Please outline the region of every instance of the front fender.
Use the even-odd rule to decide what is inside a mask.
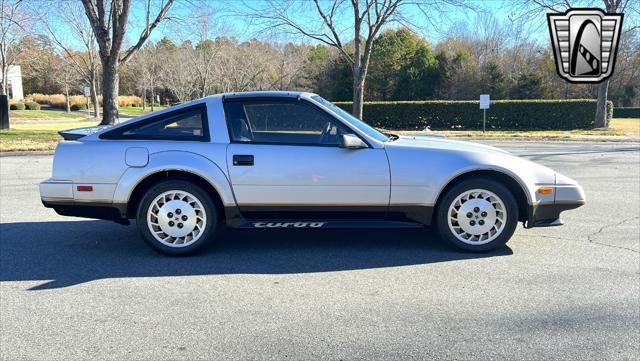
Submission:
[[[507,153],[485,149],[472,148],[468,145],[464,144],[468,149],[460,149],[395,146],[391,145],[386,148],[390,163],[392,184],[391,197],[391,205],[414,204],[429,206],[434,206],[445,187],[461,175],[475,171],[497,171],[515,180],[521,187],[525,193],[529,204],[535,204],[539,202],[553,202],[553,195],[545,199],[535,191],[538,185],[555,185],[555,172],[545,167]]]
[[[235,206],[236,204],[229,180],[219,165],[205,157],[191,152],[183,151],[164,151],[150,154],[148,165],[139,168],[133,167],[127,168],[119,181],[114,194],[113,203],[128,203],[130,197],[136,186],[146,178],[159,172],[166,171],[182,171],[194,174],[202,178],[211,184],[215,188],[219,195],[224,206]]]
[[[467,164],[463,167],[452,173],[448,180],[443,183],[443,188],[453,180],[462,175],[475,171],[493,171],[501,173],[509,177],[518,183],[526,195],[528,204],[531,205],[541,203],[553,203],[554,199],[554,195],[544,195],[536,192],[537,188],[542,185],[555,186],[555,172],[548,168],[525,159],[510,154],[493,153],[489,154],[470,154],[466,155]]]

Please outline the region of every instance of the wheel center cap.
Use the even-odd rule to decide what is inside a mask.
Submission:
[[[466,232],[473,235],[480,235],[489,231],[496,224],[496,211],[493,205],[488,200],[476,198],[474,199],[470,199],[463,203],[458,211],[457,221],[461,228]],[[471,217],[467,216],[471,213]]]
[[[182,200],[173,200],[166,203],[159,209],[158,216],[158,224],[164,233],[173,237],[184,237],[194,230],[197,221],[195,209],[188,203]]]

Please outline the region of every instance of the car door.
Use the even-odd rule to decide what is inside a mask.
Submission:
[[[274,218],[278,213],[285,218],[294,216],[298,218],[327,217],[334,214],[344,217],[346,213],[355,218],[383,213],[389,205],[390,175],[385,149],[364,148],[348,149],[340,147],[341,134],[352,134],[351,130],[334,117],[305,100],[275,98],[255,100],[237,99],[225,101],[225,111],[230,133],[231,142],[227,149],[227,164],[234,193],[241,211],[246,215],[256,215],[260,218]]]

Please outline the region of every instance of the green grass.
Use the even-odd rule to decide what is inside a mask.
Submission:
[[[143,115],[151,113],[150,108],[151,107],[147,106],[146,111],[143,112],[142,107],[123,107],[119,108],[119,113],[124,115],[137,116]],[[157,111],[162,110],[167,108],[163,106],[162,106],[155,106],[153,111]]]
[[[22,123],[12,124],[10,130],[0,130],[0,152],[17,151],[26,151],[53,150],[58,142],[62,139],[57,132],[61,130],[98,125],[96,121],[66,121],[68,122],[45,123]]]
[[[617,118],[611,120],[610,126],[615,129],[620,130],[629,135],[636,135],[636,136],[640,135],[640,118]]]
[[[55,110],[11,110],[9,113],[10,120],[16,120],[33,119],[37,120],[44,119],[82,119],[86,117],[86,114],[80,113],[75,112],[67,113],[63,111]]]
[[[553,130],[547,131],[489,131],[485,132],[473,130],[474,131],[433,131],[434,134],[442,134],[451,137],[477,137],[500,138],[537,138],[558,139],[563,138],[568,139],[583,136],[589,137],[598,136],[625,136],[626,134],[622,130],[612,129],[606,130],[579,130],[557,131]],[[415,134],[421,132],[400,132],[400,134]]]
[[[12,129],[0,131],[0,152],[19,151],[52,150],[61,139],[57,132],[61,130],[98,125],[98,121],[71,121],[14,123],[11,125]],[[522,132],[510,131],[489,131],[485,133],[478,131],[434,131],[435,134],[442,134],[452,137],[487,137],[507,139],[524,138],[567,139],[582,137],[591,137],[596,139],[600,136],[629,136],[636,137],[640,136],[640,119],[613,119],[611,123],[612,129],[608,130],[583,130],[561,131],[526,131]],[[393,133],[408,134],[415,134],[424,132],[406,132],[400,131]]]
[[[432,134],[441,134],[450,137],[458,137],[462,138],[467,137],[506,138],[530,138],[559,139],[567,139],[583,137],[588,138],[624,136],[629,136],[636,137],[640,135],[640,119],[634,118],[617,118],[611,120],[609,129],[599,130],[584,130],[580,129],[574,130],[557,130],[535,131],[501,131],[489,130],[485,133],[477,130],[435,130]],[[404,135],[408,135],[425,134],[421,131],[393,131],[391,132]]]

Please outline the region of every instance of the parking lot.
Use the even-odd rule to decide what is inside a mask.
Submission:
[[[587,206],[563,214],[566,226],[525,230],[520,226],[506,248],[487,254],[458,253],[440,244],[435,233],[422,230],[330,231],[222,231],[220,240],[193,257],[172,258],[156,254],[139,239],[136,228],[108,222],[58,216],[40,204],[37,183],[51,175],[51,155],[0,157],[0,352],[3,360],[32,359],[230,359],[425,359],[436,357],[447,359],[636,359],[640,353],[640,145],[628,143],[607,143],[486,141],[550,167],[578,181],[586,189]]]

